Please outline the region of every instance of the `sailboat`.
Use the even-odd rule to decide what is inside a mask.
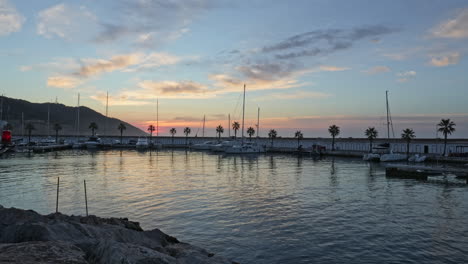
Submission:
[[[232,146],[226,149],[225,152],[229,154],[247,154],[264,152],[264,148],[260,146],[256,143],[250,142],[244,142],[244,134],[245,112],[245,98],[246,86],[244,83],[243,99],[243,103],[242,124],[242,137],[241,144],[237,144]],[[259,116],[258,114],[258,118],[259,120]],[[258,122],[257,125],[258,127]],[[258,135],[258,130],[257,133]]]
[[[160,149],[162,148],[162,144],[159,140],[159,102],[157,98],[156,107],[157,108],[156,115],[156,119],[157,123],[156,130],[156,142],[150,142],[149,144],[155,149]]]
[[[363,157],[363,160],[372,161],[390,162],[393,161],[402,161],[407,159],[406,155],[398,153],[393,153],[390,143],[385,143],[373,148],[372,153],[365,154]],[[387,121],[387,137],[390,142],[390,126],[393,132],[393,125],[391,119],[388,100],[388,91],[386,91],[386,99]]]

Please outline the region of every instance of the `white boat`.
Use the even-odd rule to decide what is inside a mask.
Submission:
[[[92,136],[83,144],[85,145],[87,149],[96,149],[101,147],[102,143],[100,138],[96,136]]]
[[[420,154],[416,154],[408,158],[409,163],[410,162],[414,162],[418,163],[423,162],[425,161],[427,157],[423,155],[423,156],[418,155]]]
[[[157,141],[156,142],[152,142],[150,143],[150,147],[153,149],[162,149],[163,146],[161,142]]]
[[[139,137],[136,143],[136,148],[139,149],[148,149],[149,147],[149,143],[147,138],[145,137]]]
[[[191,148],[197,150],[210,150],[212,146],[216,145],[218,143],[215,141],[208,141],[201,143],[192,145]]]
[[[242,133],[241,142],[240,144],[236,144],[228,148],[224,151],[228,154],[249,154],[265,152],[265,147],[259,145],[259,144],[251,142],[244,142],[244,133],[245,101],[245,95],[246,87],[244,83],[243,99],[243,103],[242,122]],[[258,113],[257,128],[259,127],[259,111]],[[258,134],[259,130],[258,132],[257,130],[257,136]]]
[[[364,155],[363,156],[363,160],[366,161],[380,161],[380,154],[376,153],[369,153]]]
[[[235,141],[224,141],[220,143],[215,145],[211,146],[210,150],[214,152],[225,152],[226,150],[227,149],[239,143]]]
[[[383,162],[403,161],[407,160],[407,158],[406,154],[394,153],[390,153],[386,154],[382,154],[380,157],[380,161]]]
[[[235,145],[226,149],[225,152],[225,153],[230,154],[251,154],[265,152],[265,148],[255,143],[249,142],[245,142],[239,145]]]

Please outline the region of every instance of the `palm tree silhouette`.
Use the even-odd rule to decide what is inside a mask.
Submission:
[[[444,135],[444,147],[443,156],[447,155],[446,154],[447,136],[453,134],[451,133],[455,132],[455,128],[456,124],[452,121],[449,119],[441,119],[440,123],[436,126],[440,127],[438,128],[438,132],[442,132]]]
[[[188,140],[188,136],[191,132],[191,129],[189,127],[185,127],[184,129],[184,133],[186,137],[185,143],[187,146]]]
[[[369,152],[372,152],[372,144],[374,139],[377,138],[378,134],[378,131],[374,128],[376,127],[369,127],[369,128],[365,130],[365,134],[369,140],[370,142],[370,148]]]
[[[25,128],[28,132],[28,145],[32,144],[31,143],[31,138],[32,130],[35,130],[35,128],[33,124],[32,123],[28,123],[25,127]]]
[[[271,140],[271,147],[273,147],[273,141],[277,136],[277,131],[275,129],[271,129],[268,134],[268,136]]]
[[[409,155],[409,151],[410,143],[413,138],[415,138],[415,131],[414,133],[413,129],[407,128],[405,129],[404,129],[402,134],[401,135],[402,139],[404,139],[406,141],[407,145],[407,152],[406,150],[407,158]]]
[[[247,130],[247,132],[249,136],[249,141],[251,141],[251,137],[255,134],[255,129],[253,127],[249,127]]]
[[[335,149],[334,144],[335,146],[335,137],[339,135],[340,133],[340,129],[339,127],[335,125],[331,125],[328,130],[332,137],[332,151],[336,150]]]
[[[95,130],[99,129],[98,128],[98,126],[95,122],[91,122],[89,126],[89,129],[93,130],[92,131],[92,136],[95,136]]]
[[[170,133],[172,136],[172,145],[174,145],[174,135],[177,133],[176,128],[172,128],[170,129]]]
[[[301,131],[299,130],[295,132],[294,138],[297,138],[298,148],[299,150],[300,144],[300,140],[303,139],[303,135]]]
[[[120,143],[123,144],[123,131],[127,129],[126,128],[125,124],[121,123],[120,123],[117,129],[120,130]]]
[[[224,133],[224,128],[220,125],[219,124],[216,128],[216,132],[218,135],[218,140],[220,140],[221,134]]]
[[[150,144],[152,144],[152,136],[153,132],[157,129],[153,126],[155,125],[149,125],[147,131],[151,132],[150,133]]]
[[[58,144],[58,134],[61,129],[62,131],[62,128],[60,124],[56,123],[55,125],[54,123],[54,129],[56,133],[55,138],[55,143]]]
[[[234,123],[233,121],[232,127],[235,133],[235,140],[236,138],[237,132],[240,128],[240,124],[236,121]]]

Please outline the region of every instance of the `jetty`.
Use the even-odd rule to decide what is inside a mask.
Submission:
[[[48,152],[61,150],[70,149],[72,148],[72,146],[68,144],[53,144],[53,145],[35,146],[34,146],[31,148],[34,153],[43,153]]]
[[[465,179],[468,185],[468,169],[447,167],[438,166],[432,167],[427,166],[407,165],[394,164],[390,164],[386,166],[386,176],[393,178],[401,178],[423,180],[427,180],[429,176],[444,176],[450,174],[454,175],[458,178]]]

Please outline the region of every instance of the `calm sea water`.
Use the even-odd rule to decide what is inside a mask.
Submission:
[[[382,166],[351,159],[335,159],[315,160],[311,158],[279,155],[239,156],[224,156],[205,153],[166,150],[157,152],[113,151],[69,151],[29,156],[18,156],[0,159],[0,202],[3,206],[30,209],[47,214],[55,211],[56,184],[60,176],[60,198],[59,211],[68,214],[85,214],[83,180],[86,180],[90,215],[127,217],[142,224],[143,229],[159,228],[183,241],[197,245],[242,263],[465,263],[468,259],[468,187],[461,185],[448,185],[386,178]]]

